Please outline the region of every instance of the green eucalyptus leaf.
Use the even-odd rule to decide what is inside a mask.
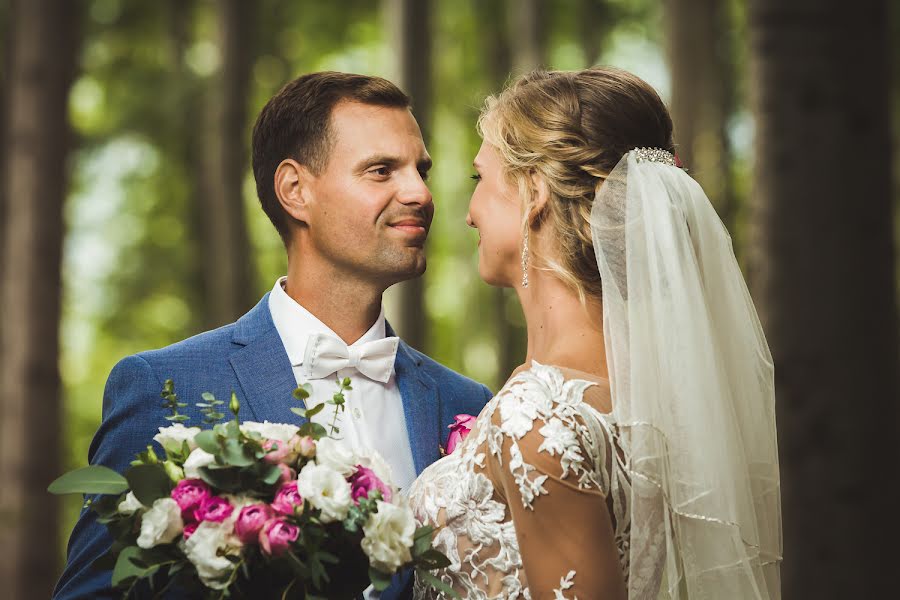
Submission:
[[[307,409],[306,414],[306,418],[310,418],[320,413],[324,409],[325,405],[324,403],[320,403],[313,407],[314,408]]]
[[[384,573],[372,567],[369,567],[368,572],[369,578],[375,590],[380,592],[386,589],[391,584],[392,576]]]
[[[198,447],[207,452],[215,455],[220,449],[216,436],[213,430],[203,430],[195,436],[194,440]]]
[[[129,468],[126,472],[125,477],[129,486],[137,499],[144,505],[150,507],[157,499],[169,496],[172,486],[169,477],[161,464],[154,465],[139,465]]]
[[[414,535],[414,545],[412,551],[412,557],[417,558],[431,548],[432,540],[433,527],[429,526],[424,526],[417,529]]]
[[[92,465],[68,472],[53,481],[48,487],[49,492],[56,495],[73,493],[90,494],[120,494],[128,490],[128,483],[125,477],[109,468],[99,465]]]
[[[443,593],[448,597],[458,599],[460,598],[459,594],[452,589],[452,588],[432,574],[427,571],[416,568],[416,576],[436,590]]]
[[[136,546],[130,546],[123,549],[118,556],[113,570],[111,583],[114,587],[118,587],[134,578],[140,577],[144,570],[135,564],[133,559],[138,559],[142,550]]]
[[[204,401],[209,402],[215,402],[216,400],[215,395],[209,392],[202,392],[201,397]]]

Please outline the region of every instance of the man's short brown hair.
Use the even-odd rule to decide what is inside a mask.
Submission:
[[[326,166],[334,141],[331,120],[332,111],[339,102],[351,101],[378,106],[405,108],[410,106],[410,98],[390,81],[379,77],[328,71],[304,75],[286,84],[263,108],[254,126],[252,137],[252,165],[259,199],[263,209],[286,245],[289,239],[288,223],[291,218],[283,209],[275,193],[274,174],[279,164],[286,158],[291,158],[310,169],[315,174],[320,174]]]

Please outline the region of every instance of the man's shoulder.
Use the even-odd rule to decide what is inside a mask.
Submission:
[[[435,382],[441,389],[456,389],[465,394],[485,394],[490,398],[491,392],[487,387],[480,383],[453,370],[421,352],[405,344],[405,348],[415,360],[419,368],[423,369]]]
[[[195,357],[207,357],[213,355],[221,356],[223,352],[240,346],[234,342],[235,322],[218,328],[200,333],[161,348],[138,352],[135,356],[153,365],[174,361],[181,361]]]

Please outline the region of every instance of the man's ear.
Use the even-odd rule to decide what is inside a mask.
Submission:
[[[295,220],[304,223],[309,223],[309,205],[312,199],[311,184],[314,177],[305,166],[292,159],[285,159],[277,167],[274,178],[274,186],[275,194],[284,210]]]
[[[538,171],[534,170],[530,172],[530,176],[533,193],[532,201],[529,213],[527,216],[527,222],[532,226],[536,226],[540,224],[547,209],[547,204],[550,198],[549,188],[545,179]]]

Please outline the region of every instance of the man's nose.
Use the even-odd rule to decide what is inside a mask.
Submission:
[[[398,195],[400,202],[404,204],[414,204],[422,206],[426,206],[433,203],[432,195],[428,187],[421,174],[417,171],[404,182],[404,187]]]

